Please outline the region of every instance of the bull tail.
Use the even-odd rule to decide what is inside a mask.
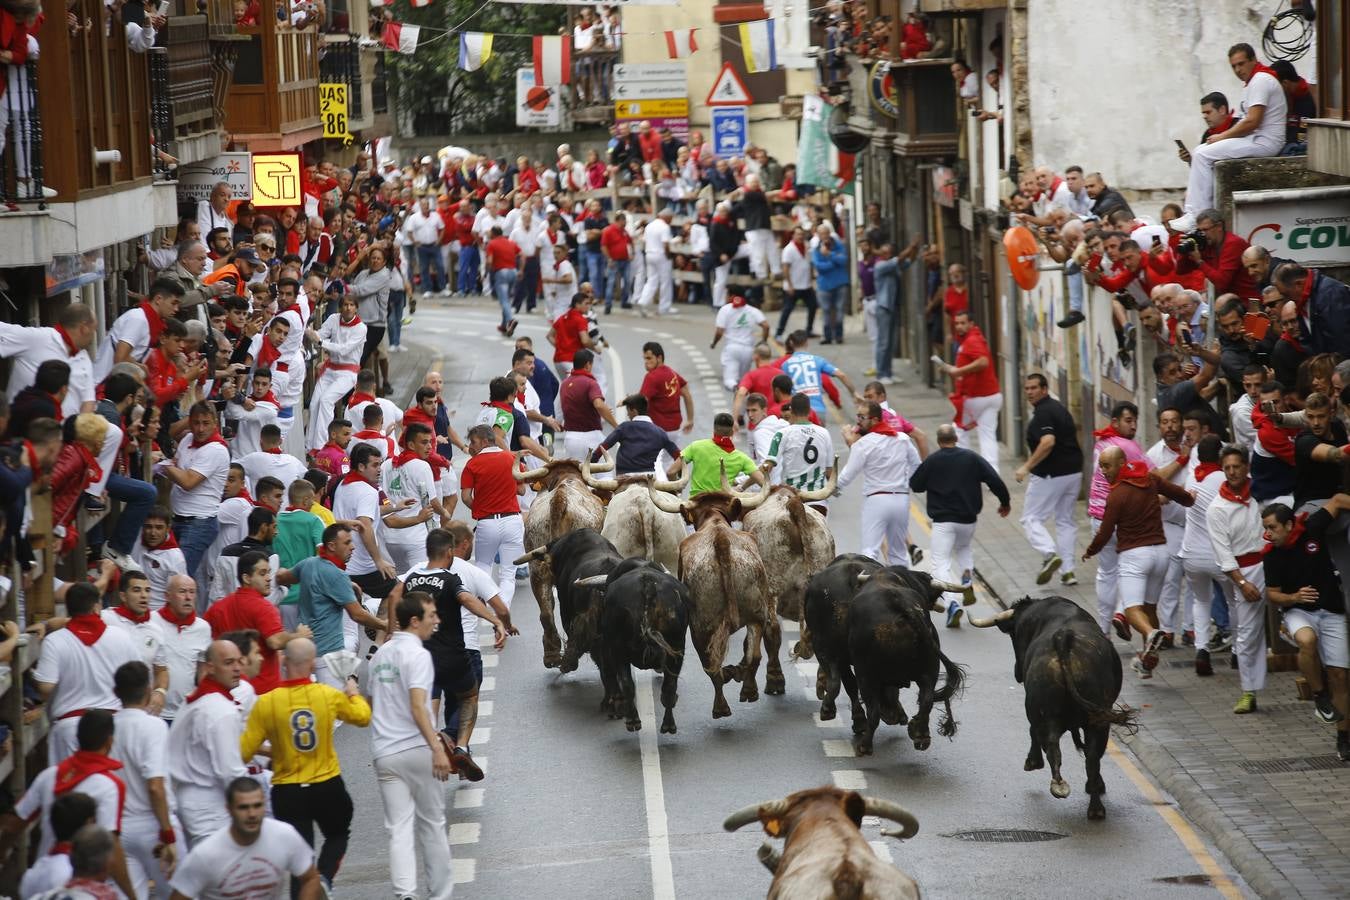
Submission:
[[[1094,725],[1108,724],[1123,727],[1131,734],[1137,733],[1137,711],[1123,704],[1106,707],[1085,698],[1081,695],[1070,667],[1070,655],[1075,639],[1075,632],[1069,628],[1062,628],[1053,635],[1052,645],[1055,650],[1067,691],[1076,704],[1086,713],[1089,724]],[[1075,734],[1075,742],[1081,748]]]
[[[943,703],[944,711],[938,729],[940,735],[950,738],[956,734],[958,724],[954,717],[951,706],[951,700],[960,694],[964,687],[967,672],[965,667],[951,660],[939,650],[939,659],[944,669],[945,677],[942,687],[934,692],[934,701]]]
[[[664,671],[670,661],[683,658],[682,652],[674,649],[657,628],[653,627],[650,620],[651,614],[656,605],[656,589],[651,577],[642,578],[642,593],[643,607],[639,624],[640,635],[646,647],[645,657],[653,670]]]

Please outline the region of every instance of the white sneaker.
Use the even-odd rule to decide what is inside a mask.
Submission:
[[[1197,222],[1194,214],[1190,213],[1185,213],[1181,217],[1170,220],[1167,224],[1170,229],[1175,232],[1182,233],[1193,231],[1197,226]]]

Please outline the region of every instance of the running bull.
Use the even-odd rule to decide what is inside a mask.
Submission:
[[[742,492],[731,489],[722,470],[722,491],[707,492],[682,503],[650,486],[649,493],[656,506],[667,512],[678,513],[696,529],[680,546],[679,577],[689,588],[691,597],[690,628],[694,646],[714,688],[713,718],[732,715],[722,690],[727,680],[741,681],[740,702],[755,702],[759,696],[756,677],[760,661],[762,641],[769,654],[765,690],[770,695],[785,693],[785,681],[778,655],[781,638],[779,623],[766,588],[766,575],[755,537],[732,528],[732,523],[767,499],[767,493]],[[736,666],[723,666],[729,637],[743,626],[746,630],[743,660]]]
[[[660,733],[677,733],[673,710],[677,701],[678,681],[683,659],[690,601],[687,587],[661,565],[642,558],[627,558],[606,575],[597,575],[576,580],[575,587],[590,586],[603,595],[598,640],[592,651],[600,670],[605,692],[600,708],[614,718],[624,718],[628,731],[641,730],[641,722],[635,702],[636,694],[631,667],[662,673],[661,699],[665,710]]]
[[[657,490],[679,494],[688,482],[693,467],[686,467],[683,478],[675,482],[658,481],[650,474],[629,474],[610,479],[594,479],[589,463],[582,463],[582,475],[588,486],[598,492],[613,492],[606,510],[602,534],[614,544],[625,558],[642,557],[657,562],[673,572],[678,568],[679,547],[686,535],[684,523],[679,515],[663,511],[651,500],[646,486],[653,484]]]
[[[1114,705],[1122,686],[1122,669],[1118,655],[1092,616],[1064,597],[1025,598],[989,619],[969,619],[975,628],[996,627],[1012,638],[1015,655],[1015,679],[1025,685],[1025,708],[1030,728],[1031,746],[1023,768],[1027,771],[1042,769],[1048,755],[1052,776],[1051,795],[1062,800],[1070,795],[1070,787],[1061,774],[1060,737],[1068,730],[1076,747],[1085,754],[1089,819],[1105,819],[1101,765],[1112,724],[1133,729],[1136,713],[1127,707]]]
[[[744,528],[756,537],[769,581],[769,590],[780,616],[793,620],[802,619],[802,599],[808,579],[826,566],[835,554],[835,542],[824,516],[807,505],[825,500],[835,491],[837,460],[827,484],[815,492],[782,485],[771,488],[768,500],[744,517]]]
[[[823,787],[796,792],[783,799],[735,811],[723,823],[729,832],[759,821],[768,835],[785,839],[781,853],[767,841],[760,847],[759,858],[774,876],[767,896],[772,900],[832,900],[849,897],[858,900],[917,900],[921,895],[917,881],[877,857],[859,829],[864,816],[876,816],[898,823],[900,828],[883,830],[884,835],[906,840],[920,830],[916,817],[897,804],[832,787]]]
[[[578,529],[588,528],[600,531],[605,515],[603,501],[588,489],[582,477],[581,463],[572,459],[558,459],[532,470],[514,473],[518,482],[542,482],[542,487],[531,505],[525,524],[525,546],[531,548],[545,548],[557,539]],[[554,580],[550,566],[531,553],[523,557],[530,560],[530,576],[532,588],[539,607],[543,634],[544,664],[548,669],[562,665],[562,641],[555,622],[553,594]],[[610,471],[611,465],[597,467],[592,471]]]
[[[547,568],[551,583],[557,586],[559,612],[568,639],[566,649],[559,656],[559,670],[565,673],[575,670],[582,654],[593,651],[603,599],[602,590],[586,580],[593,576],[605,576],[624,560],[611,543],[593,528],[580,528],[556,539],[544,547],[538,547],[512,562],[517,566],[529,563]],[[551,603],[548,620],[552,623]]]

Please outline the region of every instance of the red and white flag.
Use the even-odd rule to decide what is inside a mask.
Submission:
[[[669,57],[673,59],[686,58],[698,49],[695,37],[696,28],[669,30],[664,32]]]
[[[429,6],[433,0],[410,0],[411,6],[415,8],[421,8]]]
[[[414,53],[417,45],[420,32],[420,26],[396,22],[389,22],[384,25],[382,36],[382,44],[387,49],[410,55]]]
[[[533,36],[534,81],[536,86],[555,86],[570,84],[571,54],[571,36]]]

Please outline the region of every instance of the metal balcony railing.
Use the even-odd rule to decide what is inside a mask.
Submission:
[[[320,60],[320,82],[325,83],[342,83],[348,85],[348,120],[360,120],[364,114],[364,103],[362,95],[363,80],[360,67],[359,38],[355,35],[349,35],[349,40],[323,44],[323,53]]]
[[[16,210],[19,203],[38,203],[40,208],[45,208],[43,185],[43,134],[38,104],[38,73],[37,60],[30,60],[22,66],[9,66],[8,88],[0,99],[0,111],[5,117],[0,126],[0,199],[8,210]]]

